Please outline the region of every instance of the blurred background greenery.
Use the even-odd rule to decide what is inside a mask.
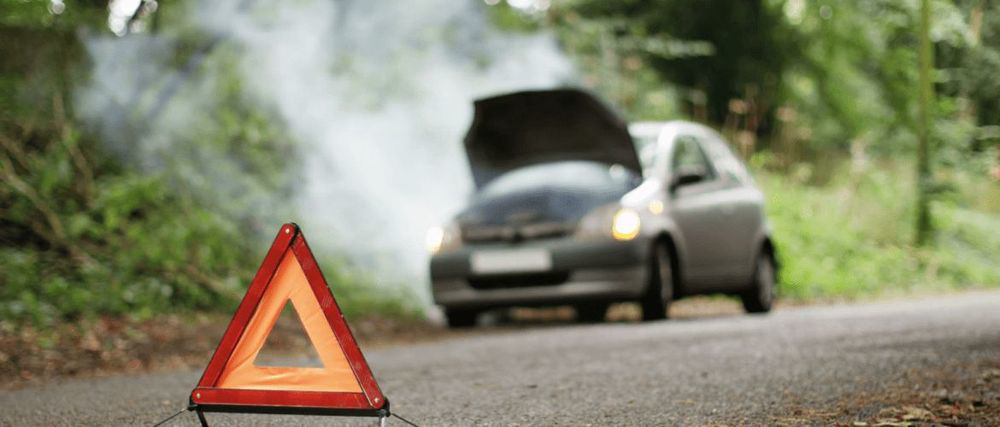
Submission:
[[[594,90],[630,120],[693,119],[720,128],[749,163],[766,191],[783,270],[780,294],[789,299],[848,299],[885,294],[1000,284],[1000,44],[1000,2],[993,0],[929,1],[934,95],[925,121],[919,114],[920,2],[909,0],[834,1],[814,0],[507,0],[475,1],[484,24],[510,34],[552,33],[578,73],[577,84]],[[267,106],[249,101],[225,51],[206,64],[191,61],[217,45],[217,36],[191,25],[187,12],[195,2],[120,1],[117,9],[104,1],[44,0],[0,0],[0,326],[9,331],[27,325],[37,327],[107,315],[147,319],[166,312],[231,311],[254,273],[270,236],[285,217],[280,209],[266,217],[242,213],[256,208],[249,191],[280,194],[297,184],[295,138]],[[190,165],[166,159],[158,169],[137,168],[134,155],[113,144],[76,112],[74,99],[93,74],[85,40],[104,33],[127,37],[170,31],[178,35],[174,65],[213,68],[227,79],[211,88],[214,103],[200,122],[196,144],[174,149],[209,150],[236,160],[239,181],[224,202],[205,195],[206,182],[179,179]],[[405,287],[386,293],[370,285],[373,280],[339,254],[320,254],[325,273],[348,316],[421,317],[424,303]],[[928,124],[929,179],[917,186],[917,149],[922,124]],[[930,207],[929,237],[918,244],[917,199],[926,196]],[[127,126],[125,138],[137,138],[149,129]],[[128,104],[105,115],[137,115]]]

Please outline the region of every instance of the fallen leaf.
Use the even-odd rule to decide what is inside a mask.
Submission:
[[[902,408],[904,412],[901,418],[905,421],[933,421],[934,417],[933,413],[925,409],[917,407],[909,406],[905,406]]]

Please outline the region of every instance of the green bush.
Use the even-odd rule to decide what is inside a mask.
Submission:
[[[913,291],[995,285],[1000,284],[1000,237],[996,232],[1000,227],[1000,213],[970,210],[967,206],[973,201],[958,199],[935,202],[934,209],[937,231],[935,244],[921,249],[913,245],[913,173],[904,165],[883,164],[863,171],[851,173],[846,166],[840,167],[832,180],[824,185],[807,184],[808,172],[783,175],[760,170],[755,175],[767,194],[767,208],[782,266],[780,292],[782,296],[793,299],[839,299]]]
[[[251,275],[254,261],[245,256],[249,248],[233,225],[167,188],[163,179],[122,170],[107,162],[93,161],[98,156],[70,130],[65,137],[43,135],[33,149],[7,144],[0,158],[4,181],[10,183],[0,193],[6,207],[0,252],[0,270],[5,272],[0,281],[0,319],[41,324],[99,314],[148,316],[154,313],[182,309],[210,309],[231,304]]]

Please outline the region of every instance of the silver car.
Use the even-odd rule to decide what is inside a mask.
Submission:
[[[745,167],[718,133],[704,126],[684,121],[636,123],[627,128],[618,116],[586,92],[572,89],[512,93],[475,101],[475,116],[464,142],[477,190],[466,207],[448,224],[427,232],[433,298],[443,309],[450,327],[472,326],[483,310],[516,306],[574,305],[581,321],[602,321],[610,303],[633,301],[640,303],[644,320],[666,319],[670,301],[693,294],[720,293],[739,295],[747,312],[768,312],[773,302],[777,263],[764,208],[764,198]]]

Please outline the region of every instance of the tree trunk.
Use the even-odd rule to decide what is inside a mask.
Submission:
[[[931,188],[930,141],[932,130],[932,119],[933,85],[931,81],[932,59],[931,43],[929,38],[930,26],[930,7],[929,0],[921,0],[919,35],[919,86],[918,119],[917,182],[916,229],[916,245],[924,245],[930,242],[933,233],[930,208]]]

